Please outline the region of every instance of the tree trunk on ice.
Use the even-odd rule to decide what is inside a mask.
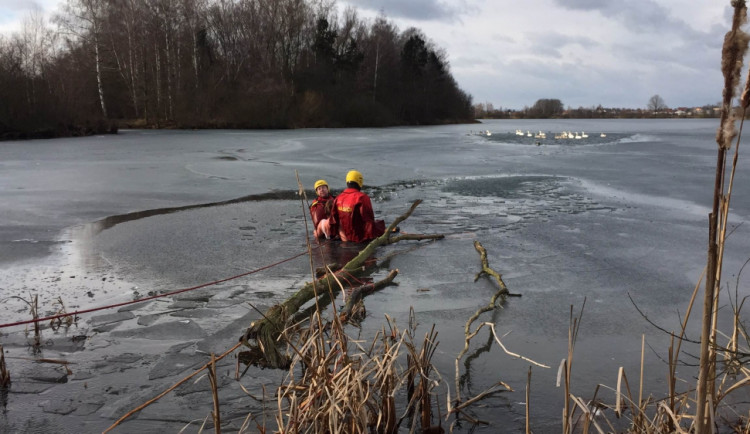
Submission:
[[[340,270],[334,274],[330,273],[318,280],[308,283],[296,293],[283,302],[268,309],[260,320],[253,322],[244,335],[239,339],[252,348],[247,340],[254,339],[262,350],[264,360],[259,363],[266,367],[279,368],[286,366],[288,362],[287,358],[280,352],[277,346],[278,339],[286,327],[287,320],[306,303],[330,292],[334,296],[340,289],[336,276],[342,273],[360,276],[366,272],[364,265],[366,260],[372,256],[377,248],[404,240],[433,240],[445,238],[442,234],[431,235],[403,234],[392,236],[394,228],[401,222],[408,218],[421,201],[417,199],[406,213],[399,217],[388,227],[383,235],[370,242],[355,258],[350,261]]]

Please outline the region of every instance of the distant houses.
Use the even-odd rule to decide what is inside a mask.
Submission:
[[[702,107],[680,107],[673,109],[669,109],[663,111],[667,113],[675,117],[720,117],[721,107],[715,106],[704,106]]]
[[[617,108],[605,108],[600,105],[593,107],[566,108],[551,116],[545,116],[532,108],[526,107],[522,110],[504,109],[495,109],[490,103],[480,104],[474,106],[475,118],[494,118],[498,119],[507,118],[512,119],[535,118],[660,118],[719,118],[721,111],[721,107],[714,105],[708,105],[697,107],[688,107],[666,108],[656,111],[647,109]]]

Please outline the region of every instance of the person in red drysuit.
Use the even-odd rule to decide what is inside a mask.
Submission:
[[[361,242],[369,241],[382,235],[386,229],[384,220],[375,220],[371,202],[368,195],[360,191],[363,185],[363,176],[360,172],[354,170],[347,172],[346,181],[347,188],[335,198],[331,213],[331,217],[338,229],[339,236],[342,241]]]
[[[310,213],[314,229],[314,235],[317,239],[324,238],[329,239],[336,236],[335,228],[331,228],[331,223],[330,216],[335,196],[330,194],[329,187],[326,181],[321,179],[317,181],[314,185],[317,197],[310,206]]]

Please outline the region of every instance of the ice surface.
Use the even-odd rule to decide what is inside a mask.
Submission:
[[[495,323],[510,350],[555,367],[566,356],[570,307],[577,312],[586,300],[574,371],[575,392],[586,397],[598,383],[614,384],[619,365],[637,379],[642,333],[656,352],[664,352],[669,339],[643,319],[632,303],[665,329],[676,329],[705,262],[707,218],[715,174],[715,120],[532,120],[487,122],[480,126],[493,132],[490,137],[469,133],[476,125],[384,129],[257,131],[124,131],[115,136],[4,143],[0,150],[0,219],[2,323],[29,318],[29,294],[39,294],[42,313],[56,313],[60,297],[67,311],[127,301],[256,271],[306,250],[305,205],[298,193],[296,173],[309,190],[316,179],[326,179],[334,192],[342,190],[347,170],[361,170],[378,218],[389,221],[406,211],[413,200],[424,201],[400,229],[406,233],[444,233],[444,241],[387,246],[376,254],[384,262],[376,277],[398,267],[398,284],[366,298],[368,316],[361,331],[365,337],[380,329],[385,313],[405,327],[411,306],[416,312],[421,334],[435,322],[441,335],[436,365],[443,376],[451,376],[455,356],[463,346],[463,326],[470,315],[488,302],[496,287],[488,278],[473,282],[480,263],[472,241],[479,240],[512,292],[523,294],[482,318]],[[132,408],[160,392],[207,357],[231,347],[261,311],[291,294],[310,278],[309,259],[300,257],[272,268],[178,296],[82,316],[68,332],[43,328],[43,357],[69,359],[73,373],[66,383],[38,388],[20,368],[29,355],[24,327],[2,330],[10,370],[17,373],[0,429],[59,429],[97,433]],[[125,431],[179,429],[192,420],[210,413],[212,404],[206,384],[196,383],[124,425]],[[732,201],[731,230],[724,266],[725,279],[738,287],[741,297],[748,294],[747,278],[737,275],[750,250],[750,225],[737,225],[750,217],[749,177],[737,176]],[[469,365],[470,388],[476,393],[500,379],[524,391],[528,365],[484,344],[485,334],[471,351],[477,353]],[[561,404],[553,370],[533,369],[532,401],[538,430],[558,429]],[[476,417],[492,421],[474,432],[497,432],[498,425],[523,430],[523,395],[494,396],[476,410]],[[235,422],[257,407],[236,384],[221,378],[229,398],[222,400]],[[539,144],[514,137],[513,131],[587,131],[591,139],[562,143],[549,139]],[[664,393],[662,360],[650,352],[646,358],[648,383],[659,396]],[[277,384],[280,373],[251,369],[242,384],[249,389]],[[315,265],[353,253],[334,245],[315,255]],[[234,360],[221,362],[223,376],[232,375]],[[740,157],[739,175],[748,173],[749,164]],[[46,391],[43,406],[34,404],[40,391]]]

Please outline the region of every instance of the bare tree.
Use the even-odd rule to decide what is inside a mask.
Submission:
[[[25,125],[18,130],[35,130],[32,119],[22,113],[36,113],[37,124],[41,124],[41,109],[48,111],[49,125],[73,126],[97,119],[143,119],[147,125],[160,125],[163,120],[186,126],[278,127],[319,125],[338,126],[393,125],[403,123],[429,123],[470,119],[472,111],[470,97],[461,91],[451,75],[446,53],[434,45],[424,33],[414,28],[402,32],[382,15],[371,22],[361,20],[353,7],[339,13],[333,0],[64,0],[61,14],[55,17],[58,33],[44,32],[44,20],[36,19],[21,38],[0,39],[0,77],[13,84],[0,89],[0,100],[9,105],[0,119],[4,125]]]
[[[137,92],[138,86],[142,86],[139,68],[139,44],[143,31],[141,20],[143,19],[142,4],[137,0],[124,0],[112,4],[107,24],[109,41],[116,65],[116,69],[119,73],[128,92],[128,98],[131,102],[134,115],[137,119],[140,115],[140,104]]]
[[[57,24],[69,35],[88,42],[93,45],[95,59],[95,67],[98,93],[103,117],[107,119],[107,111],[105,103],[102,73],[102,63],[100,49],[102,27],[104,23],[103,16],[105,12],[105,6],[102,0],[68,0],[63,9],[64,13],[56,17]]]
[[[528,110],[528,114],[530,117],[543,118],[548,118],[558,116],[563,113],[564,109],[563,103],[558,99],[540,99]]]
[[[657,112],[668,108],[665,102],[660,95],[656,94],[649,99],[647,106],[647,109],[654,112]]]

